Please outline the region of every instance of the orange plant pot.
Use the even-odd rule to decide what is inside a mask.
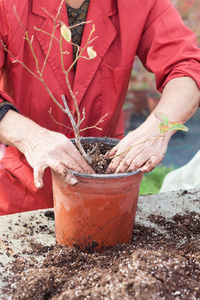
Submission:
[[[77,246],[79,249],[87,251],[94,247],[96,251],[101,251],[107,247],[111,247],[119,243],[130,243],[133,229],[141,180],[143,175],[140,171],[131,173],[107,175],[74,173],[78,181],[77,185],[71,186],[63,182],[61,178],[56,173],[52,173],[53,183],[54,202],[55,214],[55,227],[56,239],[58,243],[70,246]]]

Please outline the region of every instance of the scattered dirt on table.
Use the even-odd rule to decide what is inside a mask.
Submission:
[[[25,300],[36,299],[44,300],[51,299],[57,300],[76,299],[118,299],[155,300],[163,299],[168,300],[180,299],[189,300],[195,300],[200,299],[200,217],[197,213],[194,212],[183,215],[175,215],[172,220],[168,220],[161,216],[155,215],[150,215],[149,219],[155,224],[155,228],[147,227],[136,223],[133,232],[131,245],[118,245],[101,253],[88,253],[82,252],[77,249],[59,245],[55,245],[52,249],[42,248],[40,244],[36,244],[33,248],[37,255],[41,250],[42,257],[47,250],[45,258],[39,265],[37,261],[28,261],[18,257],[12,265],[12,270],[16,276],[7,278],[8,283],[7,292],[10,291],[14,300],[21,299]],[[159,224],[159,230],[155,229]]]

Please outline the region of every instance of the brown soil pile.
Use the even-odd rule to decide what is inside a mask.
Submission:
[[[70,299],[117,299],[156,300],[163,299],[167,300],[180,299],[188,300],[193,299],[200,299],[200,220],[199,215],[194,212],[183,215],[177,215],[170,221],[161,216],[150,215],[149,219],[155,224],[155,228],[150,228],[137,224],[135,225],[132,238],[132,243],[129,245],[118,245],[113,248],[102,253],[85,253],[73,248],[69,248],[65,246],[57,245],[51,249],[45,248],[40,244],[31,246],[37,257],[39,251],[44,255],[46,250],[46,257],[41,265],[36,261],[26,261],[18,257],[12,265],[12,270],[16,275],[7,279],[9,283],[8,288],[12,294],[14,300],[19,299],[27,300],[34,299],[46,300],[51,299],[63,300]],[[155,229],[157,224],[162,230]]]

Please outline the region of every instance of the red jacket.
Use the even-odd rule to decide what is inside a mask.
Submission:
[[[75,78],[72,70],[70,74],[70,81],[74,92],[78,92],[77,96],[80,112],[85,107],[86,117],[82,128],[93,125],[108,112],[108,116],[102,124],[103,131],[92,129],[84,132],[88,136],[107,136],[119,138],[123,138],[123,120],[122,109],[132,68],[135,55],[139,56],[144,65],[156,75],[157,88],[161,91],[166,83],[172,78],[180,76],[189,76],[195,79],[200,88],[200,52],[196,45],[195,35],[183,25],[182,20],[168,0],[134,0],[130,1],[118,0],[90,0],[87,20],[93,20],[90,24],[85,25],[82,41],[84,45],[94,23],[96,29],[95,33],[98,37],[92,44],[98,56],[93,60],[80,59],[77,66]],[[26,64],[32,71],[36,72],[35,63],[29,47],[23,36],[24,32],[16,18],[13,8],[15,4],[17,13],[30,36],[34,36],[33,45],[36,55],[40,58],[39,63],[40,67],[47,51],[50,37],[41,31],[37,31],[35,27],[47,32],[52,32],[52,20],[41,7],[44,7],[51,14],[55,16],[60,0],[23,0],[0,0],[0,37],[11,53]],[[53,117],[60,123],[70,125],[67,117],[55,106],[40,82],[31,75],[19,64],[12,64],[12,58],[4,50],[2,43],[0,43],[0,66],[2,73],[0,84],[0,95],[6,100],[14,103],[20,113],[30,118],[42,126],[52,130],[61,132],[70,137],[74,136],[71,131],[53,121],[48,112],[51,106]],[[46,170],[44,187],[39,191],[34,188],[32,170],[21,153],[16,149],[10,146],[6,150],[6,155],[1,163],[4,167],[0,169],[0,214],[4,214],[49,207],[53,207],[50,172]],[[45,69],[44,76],[47,84],[56,98],[62,103],[61,94],[65,94],[72,109],[72,104],[61,68],[58,44],[55,40]],[[65,56],[65,64],[66,68],[72,64],[72,49],[70,45],[65,43],[64,49],[71,53]],[[61,11],[61,18],[68,25],[67,14],[65,4]],[[55,35],[59,37],[59,27]]]

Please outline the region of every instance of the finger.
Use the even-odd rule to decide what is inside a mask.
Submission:
[[[71,162],[74,166],[73,168],[69,167],[72,169],[79,172],[94,173],[94,171],[91,167],[86,161],[80,153],[79,151],[70,140],[68,140],[70,144],[68,148],[67,149],[67,156],[70,156]],[[74,160],[74,158],[75,156],[76,160]],[[76,164],[76,168],[75,166]]]
[[[33,171],[34,180],[34,184],[37,189],[41,189],[43,186],[43,178],[45,167],[43,166],[36,166]]]
[[[86,164],[87,167],[85,168],[81,165],[80,165],[79,161],[78,161],[73,158],[69,156],[65,155],[65,158],[64,156],[62,162],[67,168],[68,169],[72,170],[74,171],[84,173],[82,172],[91,174],[94,173],[95,173],[93,169],[85,162],[85,159],[83,159]]]
[[[124,153],[124,149],[120,147],[119,149],[119,147],[115,147],[114,151],[108,155],[112,159],[106,171],[106,173],[115,173],[118,167],[122,161],[125,155],[127,155],[128,152]],[[113,158],[111,157],[114,156]]]
[[[130,165],[127,171],[128,173],[133,172],[139,169],[143,164],[144,163],[139,162],[137,156],[136,159],[133,160]]]
[[[53,160],[49,165],[50,168],[55,172],[61,176],[65,182],[66,182],[70,185],[74,185],[78,182],[74,175],[70,172],[69,168],[73,169],[72,168],[73,164],[74,163],[70,164],[72,162],[69,160],[67,161],[67,165],[64,164],[56,160]],[[79,167],[77,167],[77,170],[80,171]]]
[[[151,171],[161,162],[162,158],[160,156],[156,155],[155,155],[151,157],[150,157],[142,167],[141,170],[141,172],[146,173],[150,172]]]
[[[54,161],[49,165],[51,169],[51,170],[61,176],[61,179],[62,177],[64,181],[70,185],[74,185],[78,183],[78,181],[74,175],[70,171],[66,166],[58,161]]]
[[[120,155],[118,156],[114,158],[113,158],[106,171],[106,173],[115,173],[115,172],[117,168],[120,164],[123,158],[123,157],[124,156]]]
[[[120,163],[118,167],[116,168],[115,173],[125,173],[127,172],[132,161],[132,159],[130,159],[127,157],[125,157]]]
[[[76,185],[78,182],[78,181],[74,175],[67,169],[66,169],[64,173],[64,176],[65,182],[72,186]]]
[[[109,156],[107,157],[111,157],[115,155],[116,155],[116,154],[118,150],[118,146],[113,147],[110,151],[109,151],[107,155]]]
[[[136,155],[137,151],[131,151],[130,148],[127,152],[127,147],[124,151],[124,148],[117,150],[117,152],[116,157],[114,157],[109,166],[107,170],[109,171],[107,172],[122,173],[126,173],[128,170],[130,165],[135,158],[137,154]],[[135,170],[139,168],[139,163],[138,165],[136,161],[135,163]]]
[[[71,156],[71,158],[74,163],[74,166],[76,163],[77,167],[72,169],[76,170],[75,171],[79,172],[83,172],[91,174],[91,173],[95,173],[91,166],[89,164],[85,159],[85,158],[82,157],[78,151],[79,154],[76,157],[76,162]]]

